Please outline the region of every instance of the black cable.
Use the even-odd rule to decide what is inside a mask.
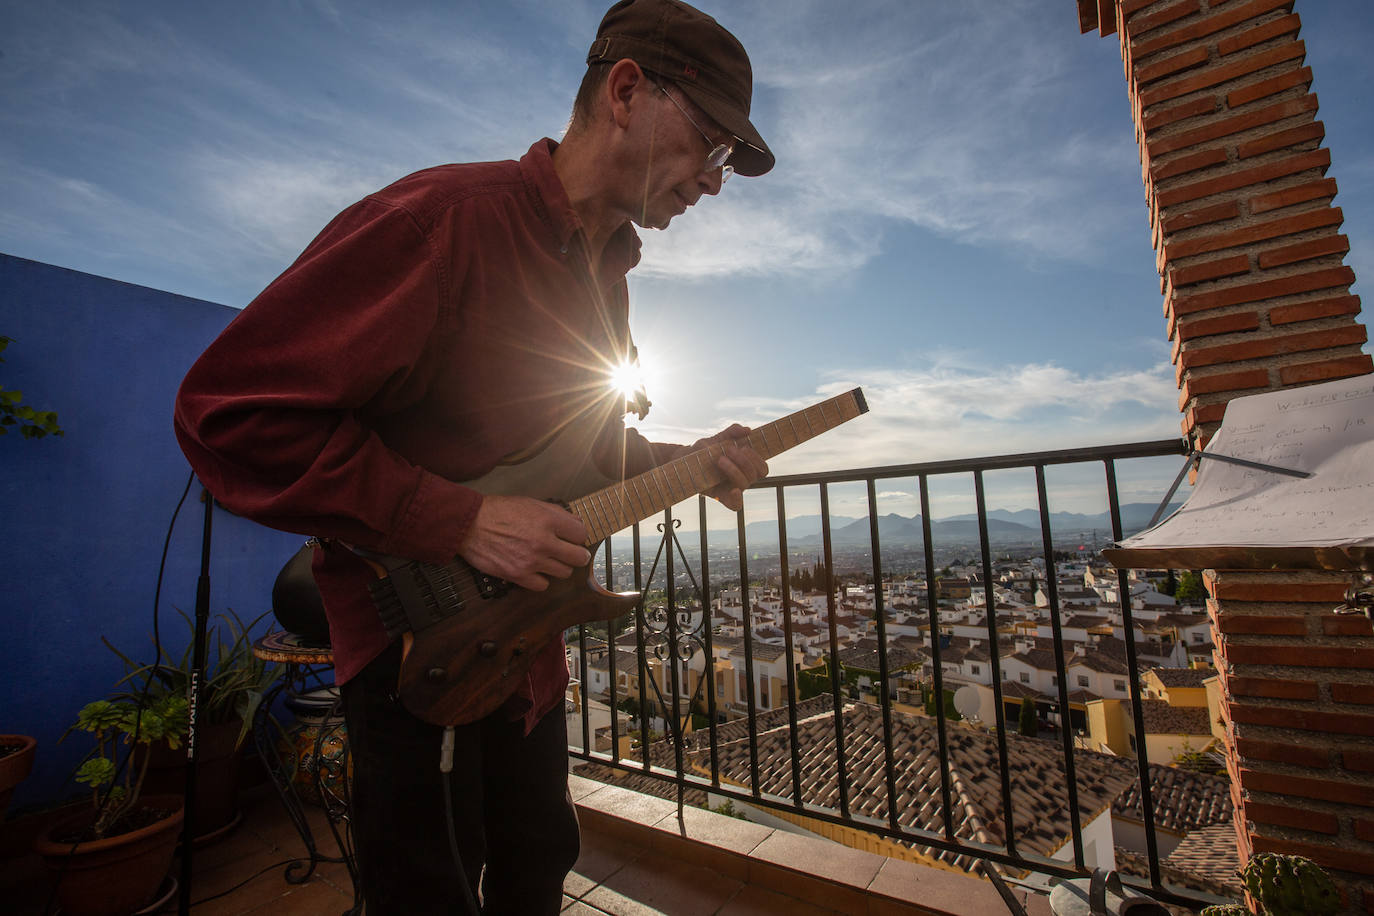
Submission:
[[[454,726],[449,726],[444,729],[441,745],[440,768],[444,807],[450,851],[464,895],[465,901],[471,916],[481,916],[481,911],[468,880],[459,850],[453,812],[451,780],[454,740]]]
[[[309,860],[301,856],[283,860],[264,867],[239,883],[221,892],[192,902],[190,906],[195,907],[231,894],[241,889],[257,878],[273,870],[299,862],[305,862]]]
[[[155,655],[139,693],[134,729],[135,735],[140,730],[143,709],[162,660],[159,620],[160,595],[172,536],[177,519],[194,480],[194,471],[188,477],[185,487],[169,521],[160,560],[153,601],[152,615]],[[78,839],[73,841],[68,853],[63,858],[53,879],[49,895],[42,912],[46,915],[52,913],[58,887],[68,865],[82,841]],[[116,783],[133,757],[134,752],[132,748],[118,764],[111,783]],[[99,821],[110,801],[111,793],[106,792],[96,812],[95,821]]]

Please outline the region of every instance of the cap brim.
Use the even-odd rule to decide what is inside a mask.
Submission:
[[[756,177],[767,173],[775,164],[775,157],[745,113],[722,98],[701,90],[698,86],[683,82],[673,84],[715,122],[743,143],[737,144],[728,162],[737,174],[747,177]]]

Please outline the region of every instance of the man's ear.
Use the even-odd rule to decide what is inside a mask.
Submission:
[[[622,129],[628,126],[631,111],[636,102],[635,95],[648,86],[648,79],[637,63],[627,57],[614,63],[606,79],[604,92],[612,119]]]

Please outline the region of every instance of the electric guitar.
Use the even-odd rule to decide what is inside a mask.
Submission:
[[[596,582],[590,564],[565,579],[553,579],[545,592],[534,592],[484,574],[459,559],[441,565],[374,556],[372,563],[379,576],[370,590],[388,631],[405,640],[398,694],[406,708],[421,719],[442,726],[465,724],[495,711],[520,686],[535,656],[570,626],[614,618],[631,610],[639,600],[638,592],[612,593]],[[585,525],[589,550],[606,538],[681,501],[714,488],[725,479],[715,464],[725,446],[716,443],[685,455],[636,476],[567,501],[567,509]],[[752,430],[745,442],[766,460],[868,411],[862,390],[857,388]],[[489,493],[512,485],[508,482],[475,487]]]

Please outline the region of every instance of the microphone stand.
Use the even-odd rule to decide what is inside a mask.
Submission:
[[[181,871],[178,906],[178,915],[187,916],[190,906],[194,828],[194,801],[197,779],[198,742],[198,716],[207,651],[207,635],[209,615],[209,569],[212,515],[215,500],[208,490],[203,489],[201,498],[205,505],[202,539],[201,566],[197,586],[192,667],[188,703],[187,763],[185,779],[183,829],[180,843]]]

